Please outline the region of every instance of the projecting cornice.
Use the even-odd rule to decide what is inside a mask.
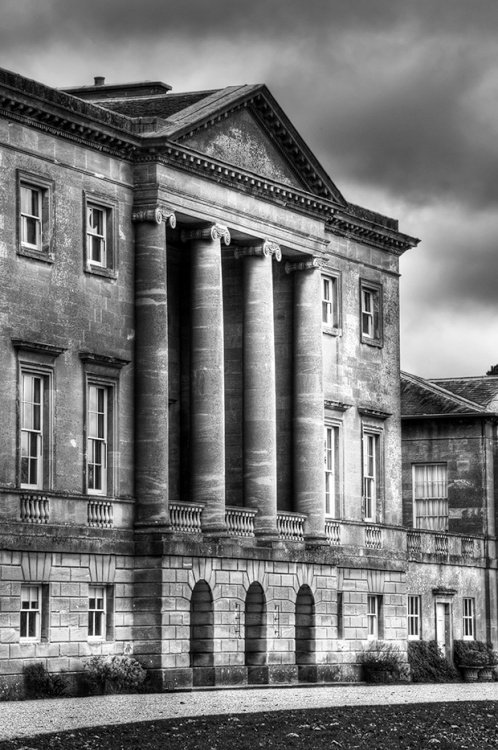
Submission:
[[[130,118],[104,109],[9,71],[0,68],[0,114],[9,119],[24,123],[39,130],[77,142],[95,149],[129,158],[139,144],[139,139],[133,136],[134,124]]]

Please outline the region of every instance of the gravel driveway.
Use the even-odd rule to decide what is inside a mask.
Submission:
[[[136,695],[118,695],[0,703],[0,740],[32,736],[37,734],[68,730],[76,728],[181,717],[190,717],[207,714],[228,714],[351,705],[376,705],[426,702],[498,700],[498,683],[424,685],[382,685],[378,686],[350,685],[232,689],[200,690],[189,692]]]

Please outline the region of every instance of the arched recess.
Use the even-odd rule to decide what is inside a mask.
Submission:
[[[299,590],[296,598],[295,619],[295,657],[298,668],[298,679],[304,681],[316,681],[315,652],[315,604],[313,594],[308,585],[302,585]]]
[[[190,606],[190,665],[193,670],[193,686],[214,685],[214,622],[213,599],[210,587],[204,580],[199,580],[192,591]]]
[[[266,612],[266,601],[264,591],[259,583],[253,581],[247,592],[245,606],[245,663],[248,668],[248,682],[266,682],[268,678],[266,663],[267,663]]]

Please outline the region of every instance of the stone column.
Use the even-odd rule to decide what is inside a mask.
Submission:
[[[191,374],[191,398],[192,500],[205,504],[202,516],[202,525],[205,532],[215,535],[226,531],[225,514],[225,433],[223,301],[221,251],[221,238],[226,245],[230,245],[230,234],[226,227],[216,224],[208,228],[182,232],[182,240],[191,242],[192,281]]]
[[[158,207],[136,209],[131,216],[135,225],[135,310],[136,320],[135,343],[135,492],[137,504],[136,525],[144,527],[168,526],[169,522],[168,495],[168,338],[167,311],[167,265],[165,221],[169,221],[170,226],[175,227],[175,214]]]
[[[243,299],[244,313],[243,353],[244,365],[244,490],[245,506],[256,509],[255,532],[260,538],[277,539],[277,440],[276,417],[275,367],[272,262],[272,257],[281,260],[281,251],[277,244],[266,241],[255,247],[241,248],[235,251],[235,257],[243,257],[244,267],[243,275],[244,281]]]
[[[321,283],[320,264],[316,258],[308,261],[286,264],[286,272],[294,272],[294,474],[295,510],[306,515],[305,537],[309,542],[326,540],[325,530],[324,419],[323,369],[322,350]]]

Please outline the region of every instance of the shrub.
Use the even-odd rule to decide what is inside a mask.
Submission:
[[[49,673],[42,662],[25,665],[23,671],[25,693],[27,698],[49,698],[60,697],[67,693],[67,682],[63,675],[56,673]]]
[[[134,658],[127,656],[100,656],[96,655],[91,657],[85,662],[84,667],[91,691],[103,694],[110,692],[134,692],[140,689],[144,682],[147,675],[146,671]]]
[[[375,641],[370,644],[367,650],[363,652],[360,658],[360,663],[362,664],[363,678],[366,682],[372,683],[393,682],[397,682],[402,678],[403,670],[403,664],[401,652],[398,647],[393,644]]]
[[[413,682],[421,683],[430,682],[449,682],[458,680],[458,673],[446,658],[441,655],[438,645],[436,641],[410,641],[408,645],[408,658]]]

